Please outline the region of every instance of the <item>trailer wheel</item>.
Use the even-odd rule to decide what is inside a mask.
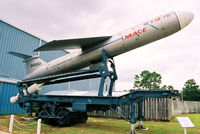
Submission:
[[[66,109],[62,109],[64,110],[59,111],[57,115],[58,116],[61,118],[57,119],[57,124],[60,126],[68,126],[73,125],[71,123],[70,112]]]
[[[88,117],[87,112],[81,112],[80,115],[80,123],[86,123],[88,119]]]
[[[50,121],[46,118],[43,118],[49,114],[45,111],[47,110],[45,110],[44,109],[40,111],[39,114],[38,116],[37,114],[38,118],[41,118],[42,119],[42,123],[48,124],[49,122]]]

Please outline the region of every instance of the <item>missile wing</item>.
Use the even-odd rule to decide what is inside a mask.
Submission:
[[[113,36],[102,36],[100,37],[94,37],[84,38],[70,39],[60,40],[56,40],[49,42],[34,50],[35,51],[43,51],[58,50],[75,49],[80,49],[81,47],[82,51],[85,51],[91,48],[96,47],[96,45],[97,45],[107,40]]]

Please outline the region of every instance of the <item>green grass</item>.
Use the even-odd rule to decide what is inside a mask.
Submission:
[[[130,124],[127,122],[123,120],[112,119],[96,118],[89,118],[86,124],[79,124],[69,127],[59,127],[42,124],[41,129],[41,133],[44,134],[103,134],[125,134],[129,132],[130,128]],[[176,119],[177,115],[176,117],[173,118],[171,122],[167,122],[149,121],[144,121],[143,124],[144,126],[150,128],[146,131],[142,130],[138,130],[136,131],[140,134],[183,134],[183,130]],[[200,134],[200,114],[186,114],[177,116],[182,117],[185,116],[190,118],[194,124],[196,128],[188,128],[187,130],[187,134]],[[8,132],[9,121],[10,115],[0,115],[0,131]],[[34,134],[36,133],[36,125],[38,124],[33,124],[30,128],[27,126],[25,126],[25,129],[29,129],[31,130],[19,130],[14,127],[14,129],[13,134]],[[21,115],[15,115],[15,119],[19,120],[19,116],[20,117],[25,115],[19,114]],[[35,121],[27,122],[25,121],[19,121],[26,124],[37,122]],[[34,127],[35,130],[30,129]]]
[[[178,115],[173,118],[171,122],[157,122],[153,121],[149,122],[144,122],[145,127],[147,127],[150,129],[147,131],[140,131],[142,130],[136,131],[144,134],[183,134],[184,132],[183,128],[180,125],[176,118],[177,117],[189,117],[195,126],[195,128],[187,128],[187,134],[200,134],[200,114],[185,114],[181,115]]]

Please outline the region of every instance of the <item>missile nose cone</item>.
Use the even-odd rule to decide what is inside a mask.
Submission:
[[[193,19],[194,18],[194,14],[192,12],[186,11],[177,11],[176,14],[180,24],[181,29],[182,29],[188,25]]]

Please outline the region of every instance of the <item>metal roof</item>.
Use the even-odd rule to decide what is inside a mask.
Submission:
[[[9,22],[4,19],[0,18],[0,22],[1,21],[11,26],[12,27],[13,27],[21,31],[23,31],[23,32],[28,34],[39,39],[44,41],[46,42],[48,42],[44,40],[38,36],[31,33],[32,32],[28,32],[22,29],[25,29],[19,26],[17,26]]]
[[[0,82],[8,83],[15,84],[19,81],[21,81],[13,78],[3,77],[1,77],[0,75]]]

